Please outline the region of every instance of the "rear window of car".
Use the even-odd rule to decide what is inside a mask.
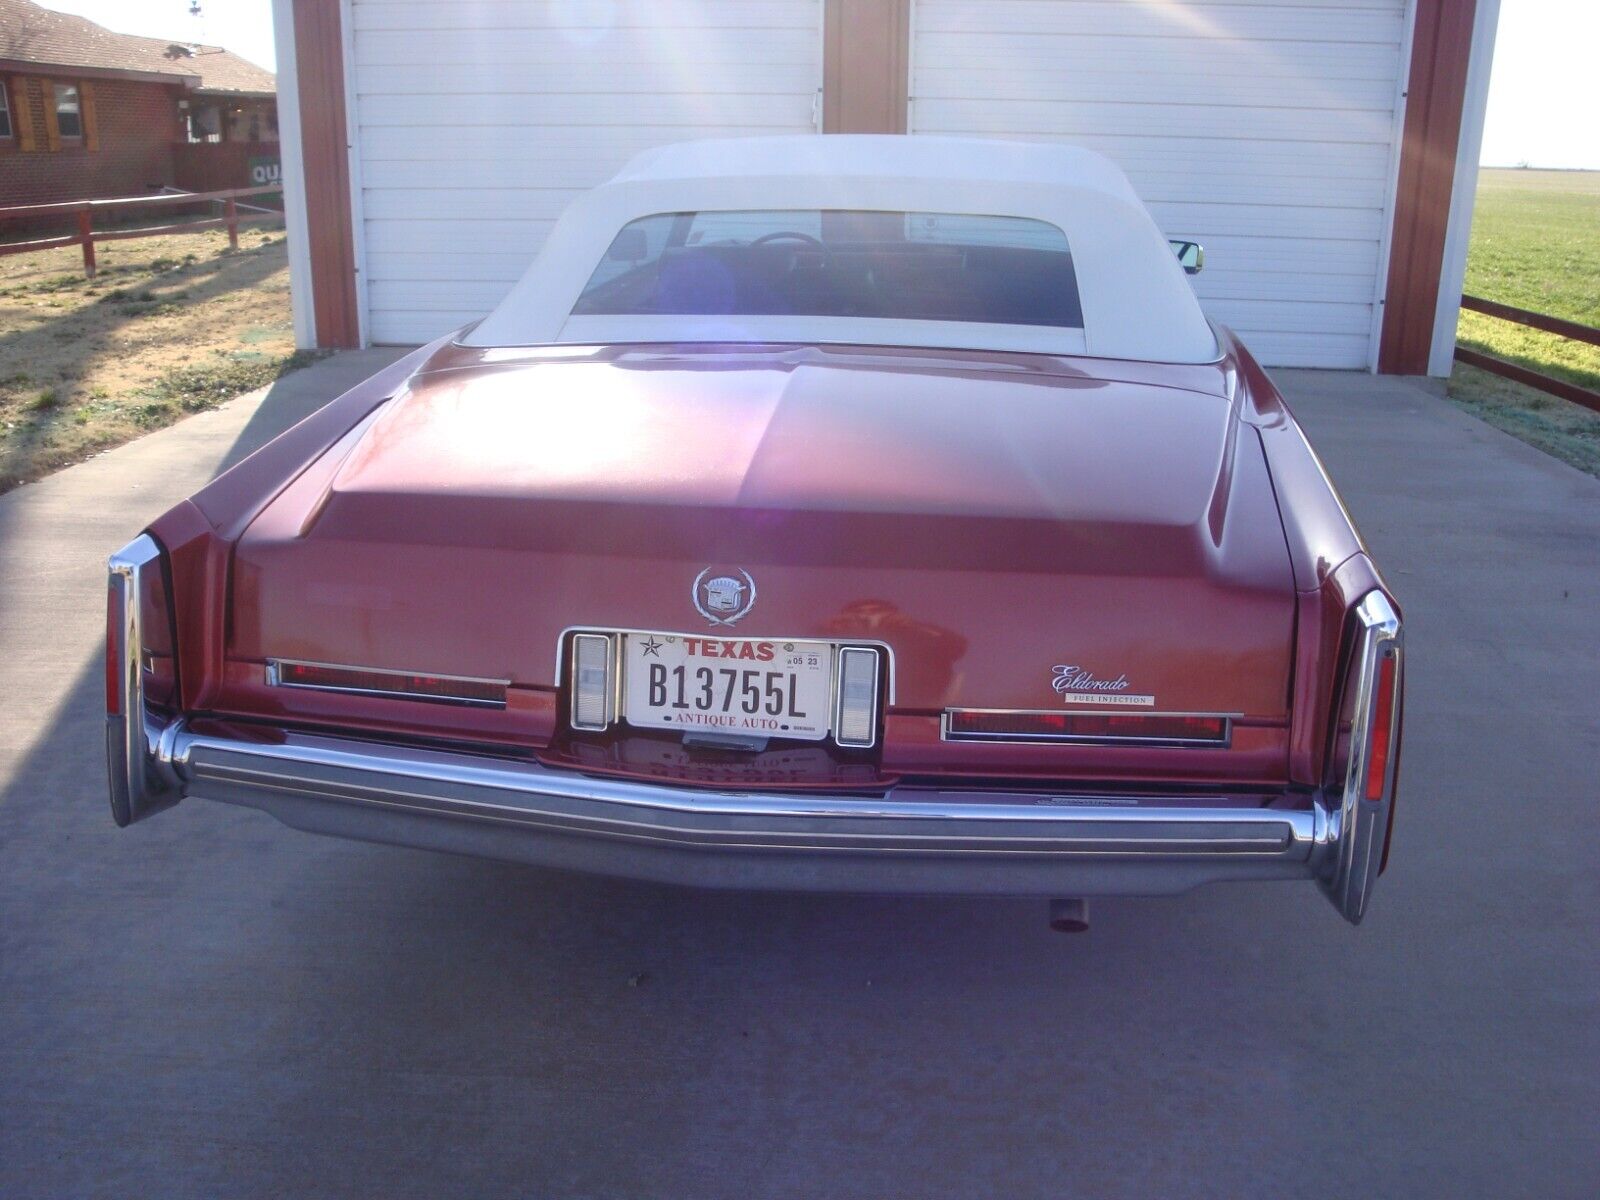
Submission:
[[[1033,219],[991,215],[887,211],[811,210],[807,211],[717,211],[662,213],[633,220],[618,233],[575,304],[571,315],[825,316],[1083,328],[1082,312],[1067,238],[1056,225]]]

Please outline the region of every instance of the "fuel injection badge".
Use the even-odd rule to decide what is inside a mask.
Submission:
[[[1130,686],[1124,672],[1110,678],[1098,677],[1084,667],[1074,664],[1057,664],[1053,667],[1051,686],[1065,704],[1090,704],[1135,707],[1154,707],[1154,695],[1131,694],[1127,690]]]

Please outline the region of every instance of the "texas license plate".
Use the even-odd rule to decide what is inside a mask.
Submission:
[[[830,734],[834,647],[830,643],[630,633],[623,635],[624,687],[623,720],[640,728],[719,732],[741,736],[822,740]]]

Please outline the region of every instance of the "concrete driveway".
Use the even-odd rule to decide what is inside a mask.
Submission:
[[[311,837],[255,812],[195,801],[126,832],[113,828],[104,797],[101,732],[103,557],[220,467],[392,355],[366,351],[327,362],[244,399],[0,499],[0,1056],[0,1195],[7,1197],[463,1196],[634,1197],[1590,1197],[1600,1192],[1600,899],[1593,843],[1600,751],[1600,484],[1457,412],[1415,384],[1332,373],[1281,373],[1283,381],[1406,606],[1410,659],[1406,754],[1394,861],[1362,929],[1347,928],[1311,885],[1229,886],[1174,900],[1100,901],[1088,936],[1050,934],[1041,903],[699,894]]]

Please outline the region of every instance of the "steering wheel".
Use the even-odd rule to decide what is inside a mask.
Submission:
[[[760,236],[752,240],[749,245],[753,247],[765,245],[784,240],[791,240],[803,242],[816,248],[826,255],[830,253],[827,246],[819,239],[811,235],[797,231],[775,231]]]

